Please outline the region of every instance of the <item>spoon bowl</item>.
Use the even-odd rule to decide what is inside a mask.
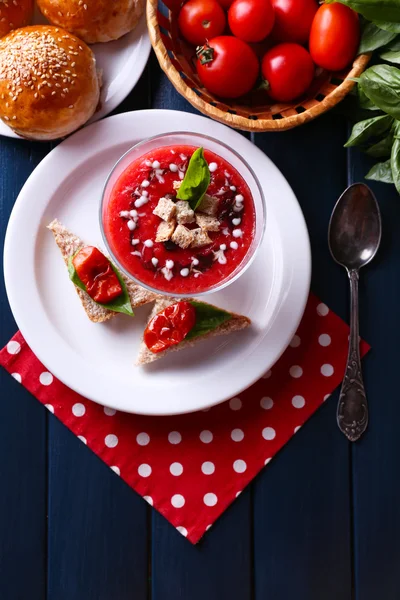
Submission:
[[[330,252],[335,261],[349,270],[354,269],[358,270],[370,262],[375,256],[380,244],[381,236],[381,220],[379,208],[374,195],[367,185],[360,183],[356,183],[347,188],[337,202],[331,217],[328,236]]]

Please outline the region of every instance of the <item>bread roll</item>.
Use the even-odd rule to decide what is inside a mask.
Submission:
[[[28,25],[32,22],[34,5],[34,0],[0,0],[0,37],[2,37],[14,29]]]
[[[136,26],[144,10],[145,0],[38,0],[38,6],[45,17],[52,23],[61,27],[73,33],[88,43],[106,42],[117,39],[129,32]]]
[[[83,125],[94,113],[99,101],[100,87],[94,54],[81,40],[62,29],[46,25],[36,25],[15,30],[0,40],[0,118],[17,133],[26,138],[40,140],[51,140],[66,136]]]

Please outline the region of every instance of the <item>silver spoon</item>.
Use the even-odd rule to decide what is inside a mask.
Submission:
[[[337,421],[340,429],[350,441],[356,441],[364,432],[368,423],[368,406],[362,376],[359,346],[359,308],[358,289],[359,269],[369,263],[375,256],[380,244],[381,236],[381,218],[379,208],[375,197],[369,187],[361,183],[356,183],[347,188],[337,202],[332,214],[329,226],[328,238],[329,248],[334,260],[346,269],[350,280],[350,296],[351,300],[349,350],[345,374],[340,394],[337,412]]]

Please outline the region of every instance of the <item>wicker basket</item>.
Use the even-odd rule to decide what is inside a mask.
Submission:
[[[204,114],[220,122],[242,130],[259,132],[264,131],[289,129],[309,121],[332,108],[346,96],[355,84],[350,78],[358,77],[365,68],[370,58],[369,54],[360,55],[355,60],[348,72],[334,73],[321,72],[316,78],[306,97],[290,104],[273,104],[266,102],[266,92],[256,91],[240,102],[234,100],[229,104],[216,97],[203,87],[196,73],[194,52],[193,48],[180,38],[177,21],[180,5],[177,0],[147,0],[147,20],[151,42],[161,67],[179,93],[183,96],[197,109]]]

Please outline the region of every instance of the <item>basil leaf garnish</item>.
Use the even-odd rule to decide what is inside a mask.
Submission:
[[[185,176],[178,191],[177,196],[178,200],[187,200],[192,210],[196,210],[200,204],[205,194],[210,183],[210,173],[208,164],[204,157],[204,152],[203,148],[198,148],[193,154],[189,162]]]
[[[396,33],[400,33],[400,23],[393,22],[389,22],[374,20],[375,24],[380,28],[385,30],[388,31]]]
[[[385,183],[394,183],[391,166],[391,159],[387,160],[387,161],[374,165],[369,172],[365,177],[366,179],[371,180],[377,181]]]
[[[228,312],[216,307],[196,301],[190,301],[190,304],[195,308],[196,314],[196,322],[194,327],[188,334],[185,339],[189,340],[206,334],[215,329],[224,323],[232,319],[232,315]]]
[[[350,147],[363,144],[373,137],[378,137],[390,129],[394,119],[388,115],[382,115],[359,122],[354,125],[349,140],[346,142],[345,147]]]
[[[396,23],[400,23],[400,5],[399,0],[338,0],[343,4],[348,6],[371,21],[384,21]],[[328,4],[334,1],[336,0],[328,0]]]
[[[122,289],[122,294],[107,304],[99,303],[92,299],[97,304],[105,308],[114,312],[119,312],[130,316],[134,316],[129,296],[126,285],[119,272],[110,261],[111,266],[115,273],[121,285]],[[86,285],[80,280],[72,261],[75,255],[68,258],[68,271],[70,279],[77,287],[86,292]]]
[[[387,45],[394,40],[397,36],[397,34],[380,28],[374,23],[370,22],[371,23],[367,23],[363,31],[359,48],[359,53],[365,53],[372,52],[377,49]]]
[[[394,67],[386,65],[376,65],[366,70],[359,78],[359,85],[367,97],[378,107],[383,111],[397,119],[400,119],[400,70]]]

